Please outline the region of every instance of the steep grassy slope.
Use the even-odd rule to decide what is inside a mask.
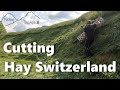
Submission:
[[[1,21],[0,24],[0,34],[5,33],[7,33],[3,24],[2,23]]]
[[[107,64],[112,62],[110,61],[116,60],[117,62],[118,71],[115,73],[86,73],[88,72],[80,73],[36,73],[35,71],[31,71],[31,72],[28,76],[24,76],[20,73],[4,73],[4,71],[1,72],[3,73],[0,73],[0,78],[120,78],[119,76],[120,64],[120,54],[119,56],[120,50],[120,12],[116,11],[105,11],[103,12],[89,12],[83,15],[79,18],[74,20],[68,21],[53,25],[44,29],[35,29],[17,33],[11,33],[5,34],[0,36],[0,51],[1,49],[0,58],[0,63],[2,64],[0,67],[3,69],[4,65],[3,64],[5,60],[12,61],[20,63],[30,63],[34,64],[37,61],[42,61],[45,63],[54,63],[56,60],[61,62],[74,64],[75,63],[86,63],[87,60],[89,60],[93,63],[105,63]],[[85,59],[83,58],[84,46],[78,42],[79,43],[75,43],[73,42],[77,39],[76,38],[83,30],[80,26],[84,26],[89,19],[94,19],[98,16],[102,16],[105,20],[105,25],[101,28],[97,30],[96,31],[95,41],[92,47],[93,52],[95,53],[94,57]],[[18,54],[6,54],[3,50],[3,45],[7,42],[12,42],[13,44],[17,44],[37,42],[37,44],[46,44],[44,45],[50,44],[54,44],[55,46],[55,54],[51,57],[45,57],[47,56],[43,54],[37,55],[39,54],[22,54],[24,53]]]

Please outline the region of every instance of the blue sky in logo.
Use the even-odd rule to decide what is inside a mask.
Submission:
[[[18,32],[23,31],[30,28],[36,28],[44,26],[48,26],[58,23],[69,20],[74,19],[79,17],[83,14],[89,11],[0,11],[0,21],[1,19],[8,33],[9,32]]]

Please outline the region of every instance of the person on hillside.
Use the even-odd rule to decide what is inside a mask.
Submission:
[[[90,48],[94,40],[94,30],[96,26],[96,24],[91,24],[93,23],[89,20],[86,25],[84,29],[85,35],[86,33],[85,46],[85,57],[88,57],[93,56],[93,52],[92,54]]]

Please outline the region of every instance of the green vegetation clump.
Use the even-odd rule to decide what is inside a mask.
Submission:
[[[4,26],[2,22],[0,20],[0,34],[2,34],[7,33]]]

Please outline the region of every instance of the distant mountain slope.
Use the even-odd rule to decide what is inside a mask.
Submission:
[[[5,33],[7,33],[4,26],[2,22],[0,22],[0,34]]]
[[[11,57],[14,59],[21,59],[37,61],[40,60],[44,61],[46,63],[52,63],[57,60],[61,62],[70,63],[74,64],[75,63],[84,63],[88,60],[89,60],[93,63],[107,63],[107,64],[114,60],[117,61],[117,66],[119,66],[120,64],[120,54],[119,56],[120,50],[120,12],[118,11],[97,11],[99,12],[94,11],[93,12],[89,12],[74,20],[68,21],[53,25],[43,29],[39,29],[39,28],[26,31],[17,33],[9,33],[0,36],[0,48],[1,52],[3,52],[3,48],[2,47],[5,42],[12,42],[15,44],[17,44],[37,42],[37,44],[54,44],[55,46],[55,55],[54,55],[51,57],[45,57],[47,56],[43,54],[38,55],[34,54],[8,54],[10,55],[4,54],[6,53],[0,55],[0,57],[7,57],[7,58]],[[95,42],[93,43],[92,50],[95,54],[94,56],[95,57],[83,59],[84,46],[78,42],[79,43],[74,43],[74,40],[75,42],[77,36],[83,31],[83,27],[82,29],[81,26],[85,26],[86,22],[90,19],[94,19],[98,17],[98,16],[102,16],[105,20],[105,23],[103,27],[95,31]],[[48,78],[120,78],[119,76],[119,72],[113,73],[89,73],[85,72],[83,73],[55,73],[55,75],[51,76],[46,77]],[[120,68],[118,68],[118,72],[120,69]]]

